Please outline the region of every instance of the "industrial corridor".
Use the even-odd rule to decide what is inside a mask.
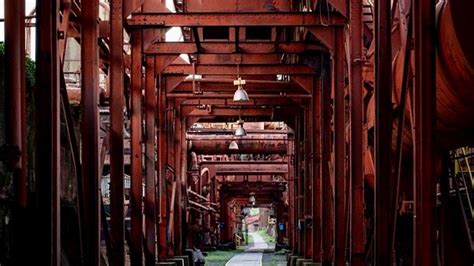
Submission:
[[[0,265],[89,266],[102,265],[245,266],[347,266],[474,266],[474,33],[474,0],[0,0]]]

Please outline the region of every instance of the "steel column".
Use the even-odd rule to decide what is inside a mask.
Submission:
[[[424,0],[422,1],[414,1],[413,11],[414,17],[415,52],[415,74],[413,99],[414,119],[414,205],[414,234],[413,255],[414,261],[413,265],[432,265],[436,264],[436,258],[437,242],[434,213],[436,202],[436,180],[434,176],[434,136],[436,128],[435,120],[436,116],[436,111],[435,38],[436,34],[435,23],[435,1],[431,0]]]
[[[333,250],[334,237],[333,233],[334,227],[333,196],[330,172],[329,171],[329,167],[331,155],[331,107],[330,103],[331,99],[331,69],[328,56],[322,56],[322,99],[321,103],[322,115],[321,135],[322,151],[321,157],[322,177],[322,195],[323,199],[322,210],[322,238],[323,243],[322,250],[323,254],[322,263],[324,266],[328,265],[332,265],[334,251]]]
[[[304,253],[306,258],[312,258],[313,254],[313,237],[312,230],[315,230],[314,226],[313,204],[312,200],[314,191],[313,189],[312,174],[313,174],[312,167],[312,140],[313,133],[312,112],[311,105],[305,110],[304,117],[304,121],[302,129],[304,130],[304,151],[303,155],[304,157],[303,164],[304,169],[303,184],[302,190],[304,194],[303,209],[303,213],[305,221],[304,236],[305,234],[305,244]],[[310,218],[313,219],[313,223],[311,229],[307,224],[307,222]]]
[[[130,233],[131,237],[130,250],[130,255],[131,265],[143,265],[143,249],[143,220],[142,207],[143,203],[142,192],[142,48],[141,34],[140,30],[134,30],[131,34],[131,122],[131,182],[130,197],[131,219],[131,226]]]
[[[391,30],[391,1],[386,0],[376,1],[375,8],[375,35],[376,41],[375,64],[375,106],[375,113],[376,117],[375,124],[375,207],[374,255],[375,265],[379,266],[390,265],[392,249],[391,244],[391,213],[390,190],[391,166],[392,121],[391,117],[392,107],[391,101],[392,95],[392,84],[391,80],[392,72]]]
[[[145,217],[146,244],[145,255],[146,265],[155,265],[156,258],[155,249],[155,243],[156,235],[155,222],[157,222],[155,218],[156,203],[155,188],[156,184],[155,157],[155,121],[156,95],[155,76],[154,61],[153,57],[146,57],[145,103],[145,113],[146,127],[145,136],[146,140],[145,149],[146,154],[145,159],[146,174],[145,181],[146,186],[144,211]]]
[[[110,89],[110,142],[111,196],[111,224],[110,228],[111,236],[112,259],[111,264],[119,266],[125,264],[124,235],[125,226],[124,225],[124,167],[123,126],[124,81],[123,72],[124,74],[123,58],[123,4],[122,0],[112,0],[110,6],[110,26],[111,30],[110,35]]]
[[[60,239],[60,97],[59,74],[59,61],[57,31],[59,23],[59,0],[52,1],[37,1],[37,57],[36,108],[37,112],[36,123],[36,167],[38,206],[36,215],[37,223],[36,231],[37,235],[37,261],[44,265],[60,265],[61,248]]]
[[[345,247],[346,233],[347,229],[346,224],[345,187],[346,182],[345,177],[345,115],[344,68],[344,28],[336,28],[335,33],[334,69],[334,152],[335,202],[335,266],[346,265],[345,256]]]
[[[157,121],[157,138],[158,142],[157,147],[157,151],[158,159],[156,168],[158,172],[157,177],[157,183],[156,194],[158,201],[156,215],[157,213],[157,220],[158,256],[160,261],[166,258],[167,254],[167,225],[168,215],[167,217],[168,210],[167,197],[166,174],[166,158],[167,154],[166,149],[167,144],[166,143],[167,138],[166,131],[166,108],[165,89],[163,85],[161,76],[158,76],[159,85],[158,83],[157,106],[157,112],[154,114]]]
[[[13,167],[17,200],[20,207],[25,208],[27,204],[27,175],[26,146],[24,146],[26,138],[26,105],[25,72],[25,23],[24,0],[18,0],[16,1],[5,1],[5,62],[8,62],[8,66],[5,66],[5,85],[7,93],[7,112],[8,116],[7,121],[7,143],[13,145],[17,146],[21,153],[20,159]]]
[[[350,11],[350,36],[351,41],[350,68],[350,80],[351,118],[351,139],[350,155],[351,161],[350,165],[351,181],[351,238],[351,256],[350,260],[352,266],[363,266],[365,262],[364,251],[365,246],[364,237],[365,233],[364,218],[364,174],[363,129],[363,117],[362,60],[362,43],[363,39],[362,30],[362,0],[351,0]]]
[[[82,169],[84,212],[84,245],[83,249],[85,253],[84,263],[90,265],[99,265],[100,255],[100,201],[99,188],[101,173],[99,158],[99,116],[98,112],[99,92],[99,52],[97,44],[98,40],[98,25],[97,21],[99,14],[98,0],[91,1],[83,1],[81,5],[81,66],[82,120],[81,131],[82,129]],[[70,103],[64,102],[65,105]]]
[[[313,260],[316,262],[321,262],[322,256],[322,206],[324,203],[322,200],[322,186],[321,163],[321,110],[321,94],[322,90],[321,83],[321,79],[315,78],[313,89],[312,114],[313,131],[312,138],[312,172],[313,186],[312,184],[313,192]]]

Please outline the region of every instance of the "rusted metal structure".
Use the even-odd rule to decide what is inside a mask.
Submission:
[[[5,68],[0,117],[1,173],[8,181],[1,191],[0,233],[4,249],[0,254],[0,265],[44,264],[49,265],[153,265],[189,262],[190,248],[207,249],[232,242],[248,206],[274,207],[277,222],[285,225],[286,230],[278,231],[277,244],[289,248],[288,265],[305,262],[321,265],[473,265],[474,180],[473,175],[474,118],[474,43],[470,31],[474,2],[457,0],[277,0],[273,1],[73,0],[38,1],[32,16],[25,17],[25,0],[5,1]],[[36,30],[36,81],[33,89],[27,89],[25,78],[25,31],[34,16]],[[73,44],[78,46],[80,94],[74,91],[66,69]],[[235,85],[243,86],[250,100],[234,102]],[[239,127],[244,136],[233,133]]]

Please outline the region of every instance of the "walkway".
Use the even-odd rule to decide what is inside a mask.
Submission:
[[[226,264],[226,266],[262,266],[262,261],[263,253],[264,249],[268,248],[268,245],[260,235],[256,233],[249,233],[253,238],[253,242],[254,240],[253,246],[249,248],[243,253],[238,254],[231,258]]]

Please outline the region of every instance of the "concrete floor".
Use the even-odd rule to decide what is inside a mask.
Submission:
[[[252,247],[248,248],[244,253],[238,254],[231,258],[226,264],[226,266],[262,266],[263,251],[269,247],[268,245],[260,235],[256,233],[249,233],[253,238],[254,243]]]

